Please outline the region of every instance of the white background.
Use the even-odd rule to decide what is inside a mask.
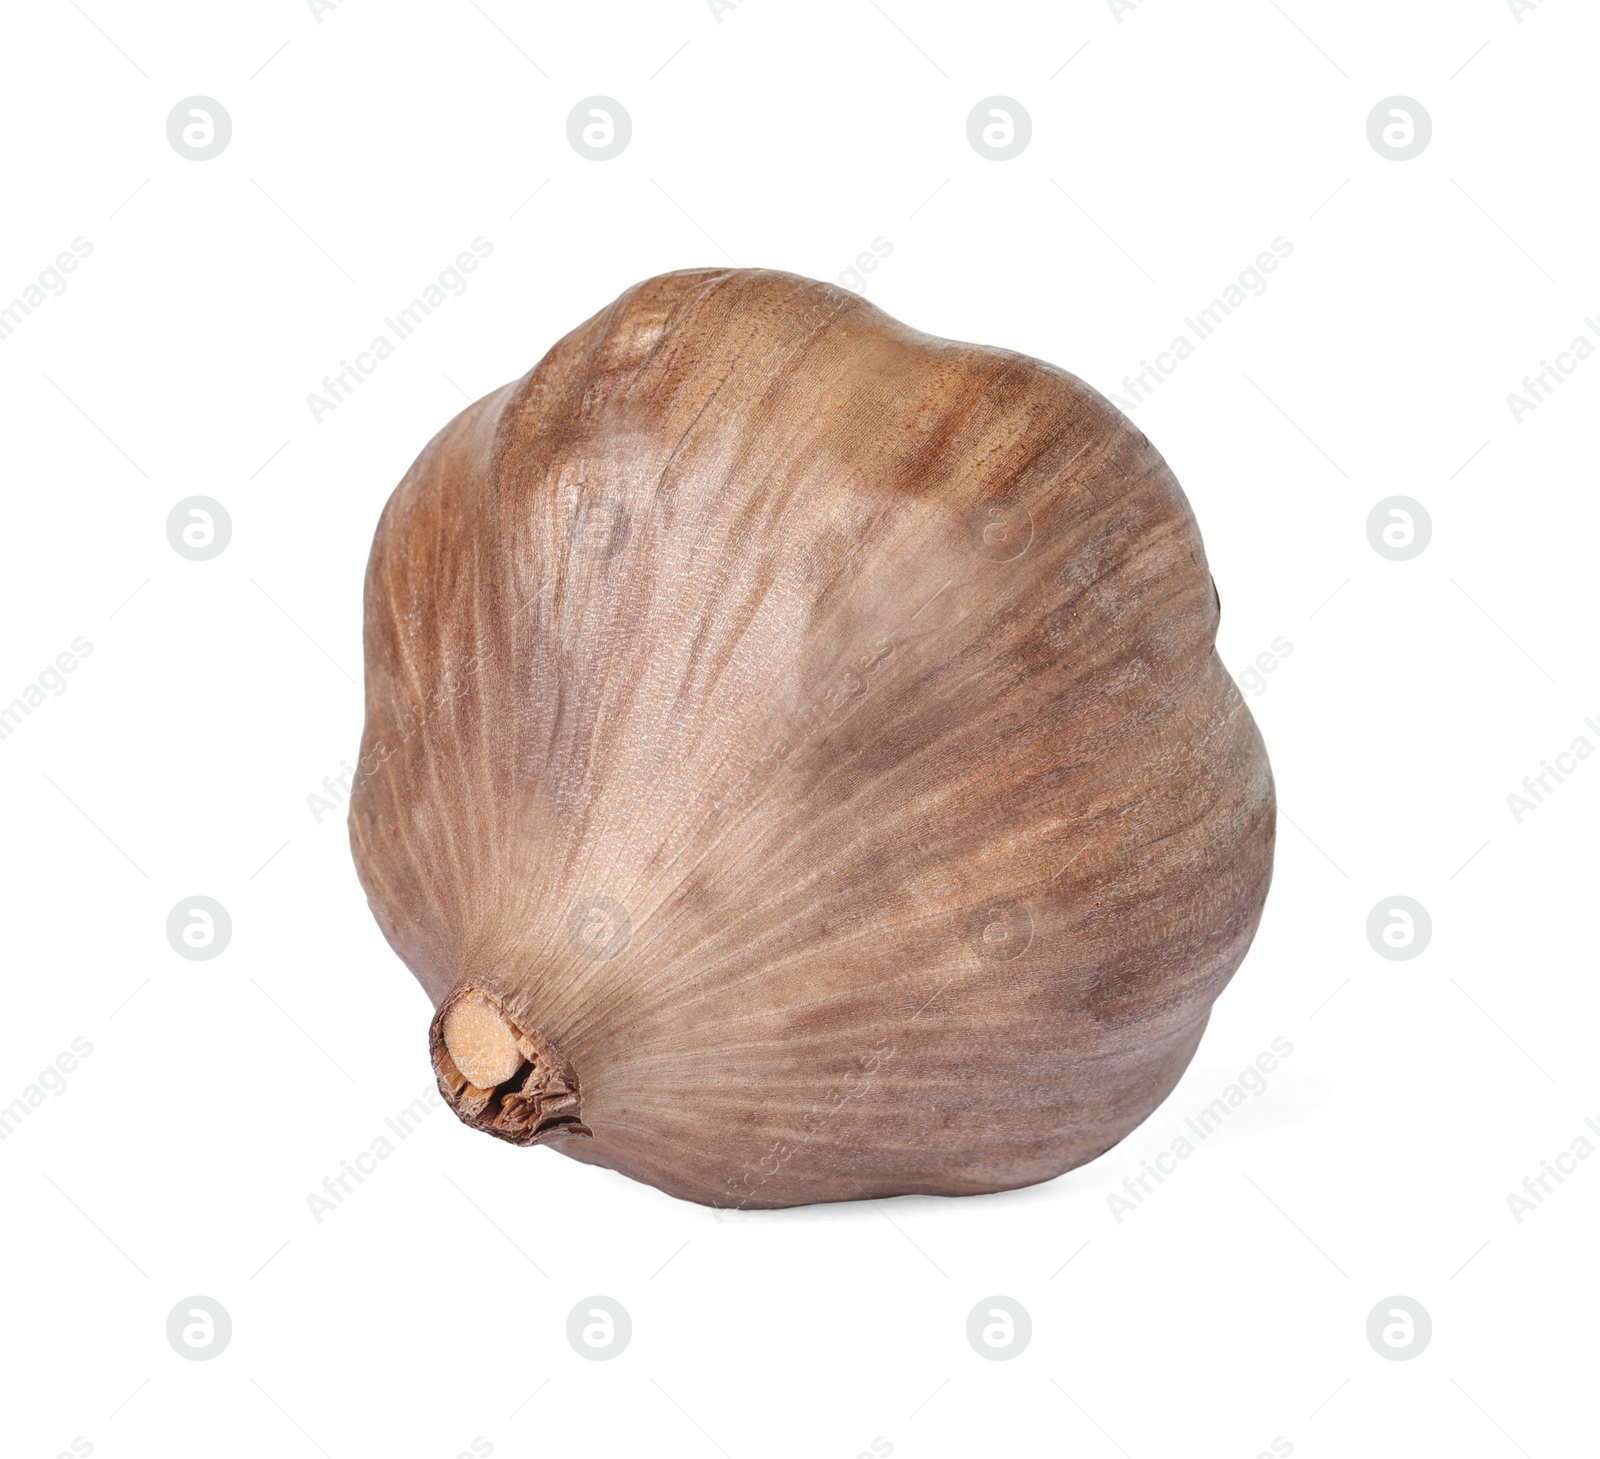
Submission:
[[[1600,758],[1585,761],[1517,823],[1506,797],[1600,718],[1593,651],[1597,358],[1518,423],[1505,397],[1598,316],[1593,82],[1600,18],[1579,0],[1547,0],[1519,17],[1507,1],[1062,4],[748,0],[717,18],[704,0],[572,5],[351,0],[317,19],[303,0],[239,5],[53,0],[6,15],[4,301],[81,235],[94,251],[0,346],[6,477],[0,702],[20,694],[79,635],[93,651],[0,745],[8,1007],[0,1026],[0,1102],[12,1100],[77,1036],[94,1050],[0,1145],[4,1235],[4,1453],[285,1456],[505,1454],[822,1456],[1053,1453],[1093,1456],[1401,1455],[1593,1453],[1598,1159],[1586,1159],[1518,1223],[1506,1198],[1600,1119],[1592,906]],[[1219,652],[1239,672],[1280,636],[1293,645],[1253,696],[1282,801],[1276,878],[1260,934],[1179,1090],[1121,1148],[1049,1185],[1010,1194],[716,1216],[605,1171],[477,1137],[440,1110],[319,1224],[306,1199],[429,1085],[426,998],[377,932],[353,874],[341,806],[318,823],[306,799],[355,757],[361,720],[360,583],[383,500],[431,433],[643,276],[733,260],[834,280],[877,237],[890,243],[867,297],[918,329],[1036,354],[1112,392],[1279,235],[1294,253],[1135,413],[1193,500],[1224,605]],[[305,399],[478,235],[494,246],[480,270],[339,408],[316,422]],[[1107,1200],[1277,1036],[1294,1046],[1260,1093],[1120,1223]],[[199,893],[228,907],[233,940],[215,961],[181,960],[163,932],[170,908]],[[613,1362],[585,1362],[565,1339],[567,1312],[592,1293],[625,1305],[634,1337]],[[1402,893],[1430,910],[1432,943],[1411,962],[1380,959],[1364,934],[1374,903]],[[1024,1304],[1034,1336],[1014,1361],[984,1362],[965,1339],[968,1311],[994,1293]],[[228,1309],[234,1336],[215,1361],[184,1362],[164,1336],[169,1310],[198,1293]],[[565,136],[573,104],[598,92],[628,108],[633,141],[615,161],[580,158]],[[192,494],[224,503],[234,537],[214,561],[185,561],[166,542],[167,513]],[[1366,1341],[1367,1313],[1397,1293],[1431,1313],[1433,1340],[1414,1361],[1386,1362]],[[1396,493],[1424,503],[1434,532],[1420,557],[1388,562],[1367,543],[1368,511]],[[968,111],[995,93],[1025,105],[1034,135],[1015,161],[985,160],[966,140]],[[164,132],[173,105],[198,93],[226,106],[234,136],[214,161],[180,158]],[[1433,141],[1403,164],[1368,145],[1367,113],[1396,93],[1426,106]]]

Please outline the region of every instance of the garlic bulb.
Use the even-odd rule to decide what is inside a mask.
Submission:
[[[565,338],[527,375],[464,410],[426,446],[381,515],[365,584],[367,720],[350,822],[356,864],[379,926],[436,1004],[430,1051],[443,1094],[465,1123],[521,1145],[539,1143],[713,1206],[769,1207],[897,1194],[990,1192],[1045,1180],[1101,1154],[1141,1122],[1175,1085],[1256,928],[1271,874],[1275,795],[1260,735],[1213,647],[1219,607],[1190,507],[1155,448],[1100,396],[1068,373],[1020,355],[923,336],[841,289],[770,270],[695,270],[642,282]]]

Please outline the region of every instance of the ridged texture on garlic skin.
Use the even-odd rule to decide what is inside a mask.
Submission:
[[[1275,805],[1267,758],[1252,718],[1213,649],[1219,607],[1189,504],[1156,450],[1108,401],[1067,372],[1011,352],[948,342],[906,328],[854,294],[778,271],[698,269],[642,282],[560,342],[528,375],[471,405],[430,442],[382,512],[365,584],[367,720],[350,824],[356,863],[380,927],[435,1002],[480,991],[557,1061],[581,1117],[537,1139],[698,1202],[750,1208],[920,1192],[969,1194],[1041,1182],[1096,1156],[1127,1135],[1171,1091],[1255,931],[1270,879]]]

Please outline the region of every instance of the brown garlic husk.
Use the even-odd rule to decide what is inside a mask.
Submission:
[[[1106,1151],[1149,1115],[1180,1078],[1257,925],[1270,879],[1276,809],[1267,757],[1249,712],[1213,649],[1219,605],[1190,506],[1157,451],[1108,401],[1067,372],[1011,352],[948,342],[908,329],[852,293],[780,272],[729,269],[671,273],[638,285],[557,344],[531,372],[467,408],[428,444],[382,512],[365,584],[367,722],[349,820],[356,863],[379,926],[435,1003],[430,1050],[442,1092],[465,1123],[516,1144],[544,1144],[700,1203],[750,1208],[920,1193],[985,1193],[1047,1180]]]

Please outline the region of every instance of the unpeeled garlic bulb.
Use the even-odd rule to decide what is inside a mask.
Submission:
[[[1251,716],[1213,649],[1219,606],[1190,507],[1159,454],[1123,416],[1074,376],[1025,356],[923,336],[841,289],[763,269],[669,273],[636,286],[556,345],[530,373],[467,408],[429,443],[383,511],[365,583],[367,721],[350,821],[356,864],[380,927],[435,1003],[430,1052],[443,1093],[465,1123],[521,1145],[539,1143],[713,1206],[769,1207],[917,1192],[969,1194],[1041,1182],[1095,1157],[1129,1134],[1174,1087],[1255,930],[1270,879],[1275,805],[1267,758]]]

